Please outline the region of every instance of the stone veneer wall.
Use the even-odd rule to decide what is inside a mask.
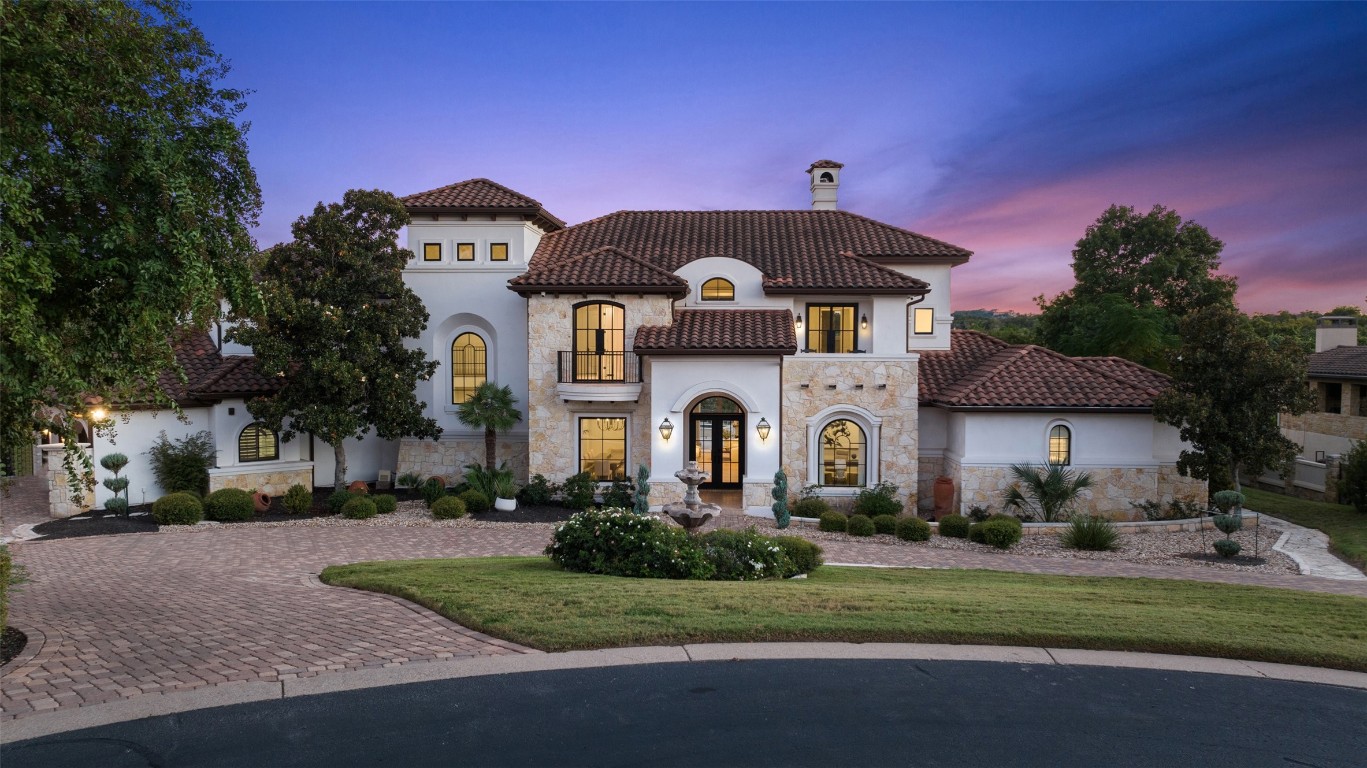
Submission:
[[[436,475],[448,478],[448,483],[454,485],[463,478],[465,466],[469,464],[483,464],[485,460],[485,444],[483,438],[467,438],[444,437],[437,441],[406,438],[400,442],[396,477],[413,471],[425,479]],[[517,438],[497,438],[495,461],[500,464],[506,461],[518,483],[525,484],[529,478],[527,441]]]
[[[1208,485],[1206,481],[1196,478],[1182,476],[1178,470],[1176,464],[1164,464],[1159,467],[1156,501],[1165,504],[1175,499],[1199,504],[1205,506],[1208,502]]]
[[[1320,413],[1308,413],[1299,415],[1282,414],[1280,425],[1283,430],[1303,431],[1358,440],[1367,440],[1367,417],[1344,414]]]
[[[79,494],[73,494],[69,482],[69,476],[64,466],[64,445],[40,445],[42,469],[47,481],[49,506],[49,516],[53,518],[68,518],[82,513],[92,508],[96,502],[93,487],[84,488]],[[88,446],[81,447],[88,457],[91,451]],[[75,466],[79,473],[80,465],[78,461]]]
[[[935,479],[944,474],[945,458],[941,456],[929,456],[921,455],[918,461],[918,504],[914,506],[907,506],[908,511],[915,509],[922,511],[932,511],[934,506],[933,492]]]
[[[807,419],[832,406],[856,405],[882,419],[879,446],[879,480],[895,483],[910,509],[916,509],[918,490],[918,397],[916,360],[854,360],[844,357],[838,360],[825,359],[817,354],[785,358],[782,385],[782,464],[794,493],[809,483],[808,468]]]
[[[1084,468],[1093,477],[1093,486],[1083,491],[1076,509],[1089,513],[1103,515],[1119,520],[1143,520],[1143,512],[1132,507],[1131,503],[1152,500],[1165,504],[1175,498],[1201,503],[1205,502],[1204,482],[1178,476],[1174,467],[1148,468],[1121,467],[1117,468]],[[964,515],[972,506],[981,506],[993,512],[999,512],[1003,510],[1002,494],[1014,482],[1009,466],[970,466],[960,466],[956,482],[958,489],[958,508]]]
[[[592,294],[568,296],[532,296],[528,300],[529,390],[527,398],[531,439],[528,448],[528,473],[544,475],[555,483],[579,472],[577,464],[578,442],[576,417],[579,413],[629,416],[631,433],[628,442],[628,477],[634,478],[638,465],[650,466],[653,427],[650,422],[650,382],[645,380],[637,402],[564,402],[557,394],[558,352],[573,349],[573,307],[584,301],[604,300],[623,304],[625,312],[625,341],[628,352],[633,348],[636,329],[643,325],[670,325],[673,318],[673,303],[668,297],[655,295],[633,296]],[[681,495],[665,495],[665,488],[652,488],[651,499],[677,500]]]
[[[267,466],[238,465],[233,467],[217,468],[210,471],[209,490],[211,492],[225,488],[234,488],[249,491],[266,493],[271,496],[283,496],[291,486],[298,484],[312,490],[314,480],[312,463],[308,462],[289,462],[283,465]]]

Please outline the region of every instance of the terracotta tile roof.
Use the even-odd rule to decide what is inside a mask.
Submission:
[[[186,332],[174,345],[176,360],[186,375],[187,383],[182,383],[173,371],[163,371],[157,379],[157,386],[175,401],[184,405],[189,403],[193,400],[188,391],[189,386],[213,373],[222,362],[222,357],[208,334],[204,332]]]
[[[1040,346],[1007,344],[975,331],[953,330],[950,351],[922,352],[919,371],[921,382],[920,401],[950,408],[996,409],[1007,408],[1149,410],[1168,379],[1127,361],[1118,364],[1114,358],[1071,358]]]
[[[158,386],[182,406],[196,405],[219,400],[228,397],[250,397],[269,394],[279,389],[282,383],[281,379],[264,375],[257,370],[254,356],[222,356],[207,332],[191,332],[184,335],[175,345],[176,359],[186,374],[187,382],[181,383],[175,373],[166,370],[158,378]]]
[[[797,348],[793,314],[788,310],[722,309],[713,310],[686,309],[677,311],[670,326],[643,326],[637,329],[633,350],[640,354],[690,354],[703,353],[726,354],[796,354]]]
[[[808,172],[814,169],[830,168],[839,169],[845,166],[841,163],[826,159],[822,159],[812,163],[808,170]]]
[[[613,247],[606,246],[541,267],[534,266],[527,272],[508,281],[510,286],[522,293],[574,289],[590,286],[627,292],[664,293],[682,297],[688,293],[687,281],[646,261]]]
[[[544,270],[605,246],[615,247],[672,273],[693,260],[717,256],[736,258],[757,268],[765,277],[766,289],[812,292],[812,287],[828,292],[875,292],[913,294],[925,291],[926,283],[873,263],[881,259],[903,263],[963,263],[972,253],[961,248],[842,210],[775,211],[621,211],[543,236],[530,264],[530,271]],[[594,289],[593,277],[585,274],[582,289]]]
[[[1367,346],[1341,346],[1310,355],[1308,359],[1308,371],[1310,377],[1317,378],[1367,379]]]
[[[226,356],[212,373],[197,381],[191,383],[191,394],[195,396],[217,398],[232,396],[250,397],[260,395],[267,395],[279,390],[283,382],[283,377],[269,377],[259,371],[254,356]]]
[[[538,201],[487,179],[476,178],[434,189],[401,197],[400,200],[411,213],[460,212],[499,212],[520,213],[543,217],[553,224],[555,229],[565,226],[564,222],[548,213]]]

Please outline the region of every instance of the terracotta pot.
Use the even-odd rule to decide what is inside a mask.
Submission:
[[[937,517],[948,514],[952,511],[955,489],[953,479],[947,476],[940,476],[935,479],[933,487],[933,494],[934,512]]]
[[[348,491],[354,493],[368,493],[369,489],[366,482],[357,480],[350,483],[347,488]]]
[[[269,510],[271,503],[271,496],[263,492],[258,492],[253,494],[254,509],[257,514],[262,514]]]

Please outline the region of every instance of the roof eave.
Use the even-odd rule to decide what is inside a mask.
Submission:
[[[543,293],[554,294],[661,294],[683,299],[689,291],[686,286],[637,286],[627,285],[621,286],[548,284],[542,285],[514,284],[510,283],[507,288],[523,296]]]
[[[889,288],[885,287],[873,288],[801,287],[777,286],[765,286],[762,291],[767,295],[884,295],[913,296],[924,295],[930,292],[930,287],[920,289],[906,288]]]
[[[413,206],[409,205],[405,207],[410,216],[417,215],[519,215],[531,217],[534,222],[543,221],[551,226],[542,228],[553,231],[565,228],[567,224],[542,208],[522,207],[479,207],[457,206]]]
[[[923,404],[930,405],[952,411],[999,412],[1036,412],[1040,411],[1086,413],[1096,412],[1117,413],[1151,413],[1153,409],[1149,406],[1061,406],[1041,405],[1019,406],[986,406],[953,404],[935,400],[920,402]]]
[[[949,264],[954,267],[968,262],[972,256],[972,252],[961,255],[948,256],[926,255],[867,255],[859,254],[861,258],[880,264]]]
[[[796,354],[797,350],[795,346],[787,348],[739,349],[735,348],[686,348],[680,347],[645,349],[637,348],[632,351],[641,356],[696,356],[717,355],[740,356],[787,356]]]

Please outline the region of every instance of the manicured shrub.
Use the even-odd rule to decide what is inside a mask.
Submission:
[[[587,472],[582,472],[567,478],[562,487],[562,499],[564,506],[570,509],[584,510],[594,504],[595,483],[592,476]]]
[[[356,497],[347,491],[342,490],[336,491],[329,495],[325,503],[328,509],[331,514],[339,514],[346,503]]]
[[[942,517],[938,522],[938,528],[940,535],[947,537],[958,538],[967,538],[971,524],[967,517],[955,514]]]
[[[482,513],[490,509],[492,502],[488,497],[478,490],[472,488],[461,493],[457,496],[464,504],[468,512],[475,514]]]
[[[192,495],[181,492],[161,497],[153,504],[152,511],[153,519],[160,525],[192,525],[201,521],[203,517],[203,508],[199,499]]]
[[[872,520],[876,533],[890,535],[895,534],[898,522],[898,518],[890,513],[873,517]]]
[[[986,507],[975,505],[969,508],[967,516],[972,522],[982,522],[986,520],[990,517],[990,512]]]
[[[459,519],[467,514],[466,504],[457,496],[449,495],[438,500],[431,505],[430,510],[435,519]]]
[[[122,516],[126,514],[129,507],[129,503],[127,499],[122,497],[114,497],[107,500],[105,506],[106,511],[113,514]]]
[[[1367,514],[1367,440],[1359,440],[1353,444],[1350,450],[1341,457],[1341,476],[1338,486],[1338,496],[1341,503],[1353,506],[1357,512]]]
[[[396,511],[398,501],[395,496],[387,494],[376,494],[370,498],[375,505],[378,514],[389,514]]]
[[[792,570],[784,576],[788,577],[812,572],[824,563],[821,547],[816,543],[800,537],[792,536],[782,536],[771,539],[782,548],[792,565]]]
[[[432,476],[419,487],[419,493],[428,507],[430,508],[433,503],[447,495],[444,478],[437,476]]]
[[[876,486],[862,490],[856,496],[853,507],[853,513],[871,518],[881,515],[898,516],[903,510],[903,504],[897,497],[897,488],[894,484],[887,482],[880,482]]]
[[[625,510],[608,508],[579,512],[557,528],[545,552],[549,558],[567,570],[616,576],[683,579],[709,579],[716,569],[706,558],[702,546],[681,528],[672,527],[656,517],[642,516]]]
[[[848,528],[848,517],[842,513],[833,511],[826,511],[820,515],[818,526],[819,530],[826,532],[830,532],[845,533]]]
[[[555,489],[545,476],[541,474],[532,475],[529,483],[521,489],[518,497],[520,502],[527,505],[542,506],[550,504],[554,500]]]
[[[1237,515],[1224,514],[1214,515],[1213,523],[1216,528],[1227,535],[1231,535],[1242,528],[1242,518]]]
[[[649,482],[650,470],[645,464],[639,464],[633,491],[631,511],[639,515],[649,514],[650,508],[649,496],[650,488]]]
[[[1146,520],[1150,521],[1171,520],[1184,520],[1202,517],[1206,512],[1205,508],[1196,503],[1179,499],[1173,499],[1165,506],[1155,501],[1131,502],[1131,506],[1142,511]]]
[[[1227,538],[1225,539],[1219,539],[1214,542],[1214,548],[1218,554],[1225,558],[1232,558],[1240,552],[1241,546],[1238,542],[1232,539]]]
[[[1022,539],[1022,524],[1019,519],[1004,515],[994,515],[984,522],[970,524],[969,539],[978,543],[986,544],[1001,549],[1008,549]]]
[[[898,538],[908,541],[928,541],[931,534],[931,528],[928,522],[917,517],[909,517],[898,520],[895,533]]]
[[[308,514],[312,507],[313,500],[311,491],[302,484],[293,484],[286,492],[282,498],[282,504],[288,513],[301,515]]]
[[[1232,510],[1242,507],[1245,502],[1245,498],[1243,494],[1237,491],[1231,490],[1222,490],[1211,495],[1210,499],[1212,504],[1222,513],[1228,513]]]
[[[129,462],[128,457],[124,454],[116,452],[112,452],[104,455],[100,458],[99,463],[105,469],[117,473],[121,471]]]
[[[855,514],[848,517],[847,530],[848,535],[865,537],[874,535],[876,530],[873,521],[865,515]]]
[[[619,480],[613,482],[609,488],[603,495],[603,506],[627,509],[633,509],[634,499],[633,487],[630,481]]]
[[[770,507],[779,530],[788,528],[791,522],[791,516],[788,503],[788,485],[786,474],[780,470],[775,473],[774,480],[774,485],[771,491],[771,496],[774,500]]]
[[[825,499],[818,497],[804,497],[791,504],[791,512],[792,516],[815,519],[819,519],[831,511],[830,505]]]
[[[341,516],[348,519],[368,519],[376,516],[377,512],[375,503],[367,495],[353,494],[351,499],[344,504],[341,509]]]
[[[1106,517],[1074,514],[1061,536],[1060,543],[1065,547],[1079,550],[1094,551],[1111,551],[1119,548],[1119,533],[1115,525]]]
[[[233,488],[224,488],[213,492],[204,500],[203,511],[206,519],[222,522],[242,521],[251,519],[254,513],[254,502],[251,493],[244,490]]]
[[[206,431],[198,432],[171,442],[163,430],[148,451],[155,479],[165,492],[195,491],[202,498],[208,491],[208,470],[215,463],[216,451],[212,434]]]
[[[793,572],[793,564],[788,558],[783,547],[752,529],[745,531],[718,529],[702,535],[698,540],[708,561],[712,564],[714,571],[711,579],[722,581],[742,581],[785,577]]]

